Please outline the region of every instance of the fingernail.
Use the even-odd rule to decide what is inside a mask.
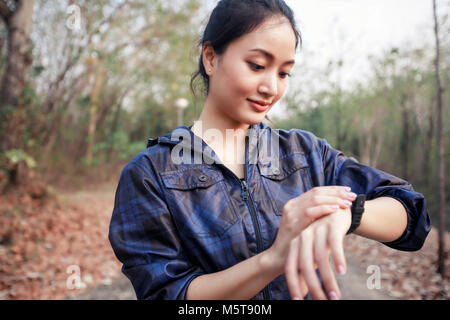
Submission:
[[[333,291],[329,292],[329,298],[332,300],[338,300],[338,298],[337,294]]]
[[[300,298],[296,296],[291,299],[293,300],[300,300]]]
[[[337,268],[337,270],[340,275],[344,275],[346,271],[345,270],[343,266],[342,265],[338,265]]]
[[[345,205],[347,206],[351,206],[352,204],[353,203],[347,200],[344,200]]]
[[[355,193],[351,192],[349,192],[348,195],[350,198],[355,199],[357,196]]]
[[[349,187],[344,187],[345,190],[349,192],[351,191],[351,188]]]

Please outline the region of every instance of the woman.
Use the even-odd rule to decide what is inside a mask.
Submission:
[[[306,131],[295,129],[289,131],[272,129],[262,122],[268,111],[284,94],[300,38],[291,9],[281,0],[221,0],[213,11],[203,34],[199,70],[194,77],[201,76],[205,85],[206,100],[200,118],[190,127],[182,126],[170,134],[149,141],[147,150],[136,156],[123,170],[118,186],[110,228],[109,239],[117,257],[123,264],[122,270],[131,281],[139,299],[342,299],[329,259],[331,253],[337,273],[345,274],[346,266],[343,248],[344,235],[351,232],[381,242],[395,249],[409,251],[420,250],[430,229],[430,222],[423,195],[414,191],[408,182],[376,169],[361,164],[329,146],[326,141]],[[358,211],[355,200],[357,193],[365,196],[364,212]],[[270,145],[271,155],[260,151],[265,142]]]

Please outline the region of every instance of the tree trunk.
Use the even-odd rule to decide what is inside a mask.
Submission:
[[[3,48],[6,41],[6,38],[4,36],[0,35],[0,57],[3,51]],[[1,21],[0,23],[0,28],[2,28]],[[1,64],[0,66],[0,71],[1,69]],[[1,86],[1,81],[0,84]]]
[[[119,124],[120,114],[122,106],[122,101],[117,102],[117,107],[114,114],[114,118],[110,134],[110,144],[108,148],[106,159],[108,163],[110,162],[114,148],[114,142],[115,142],[113,138],[116,133],[118,129]]]
[[[409,152],[410,137],[409,122],[407,103],[407,97],[405,93],[403,93],[401,99],[402,120],[403,126],[402,140],[401,144],[402,164],[402,179],[409,180],[408,171],[408,164],[409,160],[410,160],[408,156]]]
[[[96,70],[94,85],[90,97],[91,102],[90,107],[90,112],[88,130],[88,143],[86,153],[86,161],[89,166],[92,162],[92,148],[94,144],[95,140],[95,135],[97,119],[98,107],[98,101],[106,73],[106,70],[98,63]]]
[[[7,8],[2,6],[1,14],[5,21],[8,33],[8,47],[5,72],[0,91],[0,108],[3,110],[8,107],[11,112],[4,112],[7,114],[6,118],[1,119],[2,131],[9,133],[7,134],[2,134],[1,148],[5,150],[22,147],[21,140],[20,128],[22,124],[22,106],[20,101],[26,82],[26,72],[28,67],[32,62],[30,34],[32,25],[32,17],[35,0],[18,1],[17,9],[13,12],[6,12]]]
[[[437,161],[437,168],[439,208],[439,231],[438,264],[437,272],[439,272],[444,279],[446,275],[445,270],[445,261],[446,257],[445,244],[445,214],[446,210],[445,187],[444,149],[443,140],[443,102],[442,98],[443,90],[440,78],[440,70],[439,66],[440,62],[440,48],[437,11],[436,4],[436,0],[433,0],[434,31],[436,48],[435,71],[437,90],[437,148],[438,152]]]
[[[381,134],[380,133],[377,137],[374,153],[373,160],[370,166],[377,167],[379,158],[380,156],[384,141],[384,136]]]
[[[78,80],[72,85],[72,90],[68,98],[60,103],[67,106],[65,111],[59,110],[58,111],[57,119],[52,121],[50,126],[47,130],[46,128],[47,134],[42,140],[43,150],[44,150],[42,160],[46,162],[48,158],[62,129],[67,122],[67,120],[70,115],[70,110],[73,108],[74,102],[73,100],[77,97],[82,89],[78,84]]]
[[[427,188],[427,190],[430,190],[430,181],[432,181],[435,179],[430,179],[430,169],[431,153],[434,131],[433,126],[434,128],[433,117],[433,112],[430,111],[429,116],[429,124],[428,128],[426,132],[426,139],[424,144],[423,145],[424,154],[423,169],[422,168],[423,183]],[[432,109],[431,106],[430,109]]]

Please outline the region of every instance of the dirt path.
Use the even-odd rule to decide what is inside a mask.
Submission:
[[[396,298],[388,294],[386,286],[381,280],[379,288],[375,286],[376,282],[370,280],[374,275],[372,272],[368,273],[355,257],[346,252],[347,270],[346,274],[342,276],[337,275],[338,284],[344,300],[395,300]]]
[[[367,279],[371,274],[364,274],[355,259],[350,256],[347,256],[348,268],[346,275],[342,276],[337,275],[337,280],[344,300],[391,300],[396,299],[385,292],[384,288],[378,289],[368,289]],[[113,281],[110,285],[101,285],[90,288],[81,294],[67,297],[68,300],[135,300],[136,298],[133,288],[128,278],[121,274],[118,278]]]
[[[367,284],[367,280],[370,274],[365,273],[363,266],[358,263],[357,259],[347,254],[347,259],[348,267],[346,275],[340,276],[336,276],[344,299],[352,300],[367,299],[395,299],[387,294],[383,288],[369,290]],[[99,285],[94,286],[90,286],[80,293],[74,292],[66,297],[66,299],[93,300],[103,299],[106,300],[132,300],[136,298],[133,288],[130,282],[121,272],[117,272],[113,277]],[[95,211],[104,212],[103,217],[112,214],[115,186],[111,185],[106,185],[94,190],[86,190],[64,195],[64,198],[71,203],[75,202],[81,204]]]
[[[0,300],[5,299],[19,300],[24,299],[136,299],[131,283],[121,272],[121,264],[115,256],[108,240],[109,224],[114,204],[116,182],[99,186],[85,187],[82,191],[58,193],[58,201],[52,201],[46,205],[42,204],[26,195],[18,197],[0,197],[0,248]],[[448,277],[443,278],[434,270],[437,257],[437,232],[433,227],[421,251],[414,252],[403,252],[389,248],[380,243],[354,235],[347,236],[343,242],[347,261],[347,274],[342,276],[336,275],[344,299],[356,300],[361,299],[450,299],[450,282]],[[375,284],[372,273],[379,270],[379,288],[370,289],[371,284]],[[446,247],[450,248],[450,234],[447,234]],[[78,268],[78,273],[69,272],[73,267]],[[446,259],[447,270],[450,270],[450,260]]]
[[[135,300],[136,296],[130,281],[120,272],[120,262],[116,260],[115,271],[109,275],[111,276],[103,280],[100,284],[94,285],[87,284],[86,288],[82,290],[75,290],[64,298],[68,300]],[[105,221],[105,225],[104,230],[106,235],[104,238],[107,242],[106,246],[110,247],[107,237],[107,229],[114,205],[114,197],[116,188],[116,184],[107,184],[94,188],[90,188],[80,191],[62,194],[61,197],[68,203],[76,203],[81,204],[90,210],[100,213]]]
[[[130,281],[122,274],[121,274],[109,284],[104,284],[100,285],[87,289],[84,293],[76,295],[71,295],[65,298],[68,300],[136,300],[136,296],[133,288]]]

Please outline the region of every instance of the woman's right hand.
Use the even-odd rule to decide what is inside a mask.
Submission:
[[[352,201],[356,198],[356,194],[350,192],[348,187],[340,186],[322,186],[313,188],[299,196],[288,201],[284,206],[280,226],[275,240],[272,246],[268,249],[268,253],[270,253],[271,261],[280,273],[283,273],[285,264],[292,241],[306,228],[315,220],[335,212],[340,208],[344,209],[351,207]]]

